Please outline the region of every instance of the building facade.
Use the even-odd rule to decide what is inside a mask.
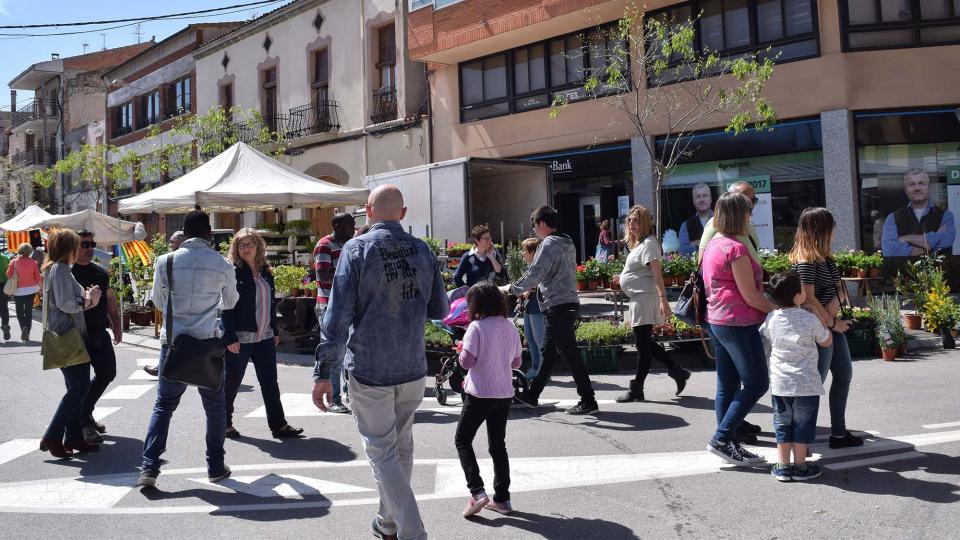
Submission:
[[[772,133],[749,132],[735,136],[722,132],[728,118],[716,117],[697,126],[693,156],[679,164],[662,189],[664,228],[676,231],[694,214],[692,190],[700,182],[709,185],[713,199],[732,180],[768,181],[765,247],[788,249],[801,210],[825,204],[839,221],[835,246],[880,250],[886,216],[907,205],[903,175],[914,168],[928,173],[930,204],[946,210],[952,197],[947,178],[960,166],[959,71],[945,68],[960,59],[960,4],[934,0],[695,0],[691,1],[647,0],[647,15],[663,14],[678,21],[702,12],[695,25],[696,45],[730,55],[769,49],[780,54],[765,93],[781,121]],[[451,134],[434,140],[435,161],[464,156],[507,157],[550,161],[554,172],[554,201],[564,218],[564,230],[576,239],[581,258],[594,253],[597,220],[622,217],[624,207],[638,202],[654,209],[652,159],[625,115],[597,100],[575,98],[555,119],[549,116],[552,97],[578,88],[583,71],[590,68],[593,30],[624,15],[624,0],[539,0],[485,1],[414,0],[408,22],[408,45],[412,59],[428,64],[433,131]],[[581,52],[582,64],[572,66],[570,50]],[[653,124],[654,136],[666,132]]]
[[[103,74],[102,85],[110,90],[106,97],[107,116],[102,133],[103,140],[117,149],[110,157],[110,162],[116,162],[123,155],[131,152],[142,157],[133,165],[139,169],[137,176],[131,173],[120,187],[109,189],[111,196],[122,197],[137,193],[168,182],[187,172],[173,162],[169,168],[152,167],[159,158],[161,146],[178,146],[191,145],[193,140],[188,136],[170,131],[182,116],[197,113],[196,92],[196,72],[193,54],[202,44],[240,26],[239,21],[221,23],[191,24]],[[181,216],[144,215],[133,216],[135,220],[143,222],[149,234],[162,233],[168,235],[181,227]],[[115,214],[116,203],[115,199],[107,206]]]
[[[318,179],[353,187],[364,187],[364,178],[372,174],[429,163],[429,133],[422,118],[427,106],[424,66],[407,58],[405,9],[392,0],[297,0],[204,44],[195,54],[197,90],[196,108],[201,113],[212,107],[257,109],[271,129],[285,135],[289,148],[284,161]],[[330,230],[330,210],[277,209],[276,215],[244,213],[243,225],[254,225],[257,220],[272,221],[285,211],[285,219],[309,219],[317,232]]]
[[[8,141],[9,168],[8,176],[11,210],[19,211],[36,201],[52,212],[67,212],[93,207],[96,200],[71,188],[70,178],[58,176],[50,188],[41,188],[33,183],[33,173],[51,166],[68,153],[70,149],[84,142],[95,143],[105,118],[105,91],[101,77],[105,71],[125,61],[147,48],[152,43],[144,43],[65,58],[54,54],[50,60],[31,65],[10,82],[12,115]]]

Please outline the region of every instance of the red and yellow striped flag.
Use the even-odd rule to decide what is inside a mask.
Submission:
[[[20,245],[24,243],[30,243],[29,231],[5,231],[7,243],[7,249],[12,252],[16,252]]]
[[[133,257],[139,257],[142,262],[146,265],[149,265],[153,255],[152,251],[147,243],[141,240],[137,240],[135,241],[131,241],[121,244],[121,249],[126,260],[129,260]]]

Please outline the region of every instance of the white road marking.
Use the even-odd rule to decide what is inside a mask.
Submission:
[[[120,407],[106,407],[96,406],[93,412],[93,415],[96,421],[101,421],[108,416],[116,411],[120,410]]]
[[[137,358],[136,361],[138,367],[151,366],[156,366],[159,362],[159,358]]]
[[[825,468],[832,470],[845,470],[860,467],[882,464],[909,459],[921,458],[925,456],[923,453],[912,451],[902,453],[879,456],[875,457],[824,465]]]
[[[366,492],[374,491],[368,488],[312,478],[300,475],[280,475],[271,473],[266,475],[248,476],[233,476],[215,484],[204,478],[197,478],[189,480],[213,487],[224,488],[234,492],[246,494],[264,498],[281,497],[291,499],[301,499],[305,496],[310,496],[339,493]]]
[[[104,400],[129,400],[138,399],[149,391],[154,388],[154,385],[124,385],[118,386],[100,398]]]
[[[947,428],[960,427],[960,422],[949,422],[947,423],[932,424],[922,425],[923,429],[940,429]]]
[[[142,380],[157,381],[158,378],[140,369],[132,372],[128,379],[129,380]]]
[[[34,451],[38,449],[40,440],[36,439],[16,439],[0,444],[0,464],[6,463]]]
[[[378,497],[348,499],[225,505],[115,507],[133,487],[137,476],[130,474],[67,478],[0,484],[0,513],[84,514],[167,514],[285,510],[378,504]],[[512,491],[521,492],[593,485],[615,484],[657,478],[677,477],[719,472],[731,467],[706,451],[653,454],[511,458]],[[879,442],[871,442],[861,447],[831,451],[826,455],[831,459],[866,455],[887,450],[903,450],[898,453],[827,465],[833,470],[843,469],[846,463],[857,463],[848,467],[877,465],[894,461],[924,457],[915,447],[960,441],[960,430],[954,431],[898,436]],[[436,466],[434,492],[416,495],[418,502],[463,497],[463,474],[457,459],[416,459],[415,466]],[[279,471],[363,467],[370,467],[364,459],[348,462],[299,462],[232,466],[233,471]],[[205,468],[165,470],[161,479],[176,475],[195,475],[205,473]],[[277,497],[285,497],[293,492],[282,486],[284,475],[265,475],[276,477]],[[296,475],[286,477],[310,485],[321,480]],[[489,475],[492,468],[491,459],[479,460],[482,471]],[[264,476],[251,476],[237,478],[238,485],[249,479],[251,486]],[[763,449],[763,454],[772,455],[776,449]]]

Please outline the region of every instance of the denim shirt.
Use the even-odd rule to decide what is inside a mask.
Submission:
[[[170,338],[171,343],[179,334],[187,334],[199,339],[206,339],[220,336],[220,326],[217,321],[218,309],[233,309],[239,297],[234,266],[228,261],[205,240],[198,238],[190,238],[184,242],[178,250],[158,257],[155,266],[152,298],[156,306],[163,314],[164,320],[160,338],[162,344],[167,344],[166,306],[168,299],[168,288],[166,262],[169,257],[173,257],[173,283],[172,300],[173,334]]]
[[[425,242],[405,232],[398,221],[375,223],[368,233],[350,240],[344,245],[335,273],[331,296],[322,323],[321,342],[316,351],[315,380],[330,379],[331,366],[337,361],[337,352],[346,343],[345,367],[355,379],[363,384],[377,386],[393,386],[417,380],[425,376],[427,371],[424,341],[424,325],[428,319],[444,319],[450,310],[441,274],[440,263]]]

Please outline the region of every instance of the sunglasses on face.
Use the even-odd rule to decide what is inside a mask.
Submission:
[[[80,245],[82,249],[87,249],[96,248],[97,246],[96,242],[94,241],[81,241]]]
[[[239,243],[238,246],[241,249],[255,249],[256,247],[256,243]]]

